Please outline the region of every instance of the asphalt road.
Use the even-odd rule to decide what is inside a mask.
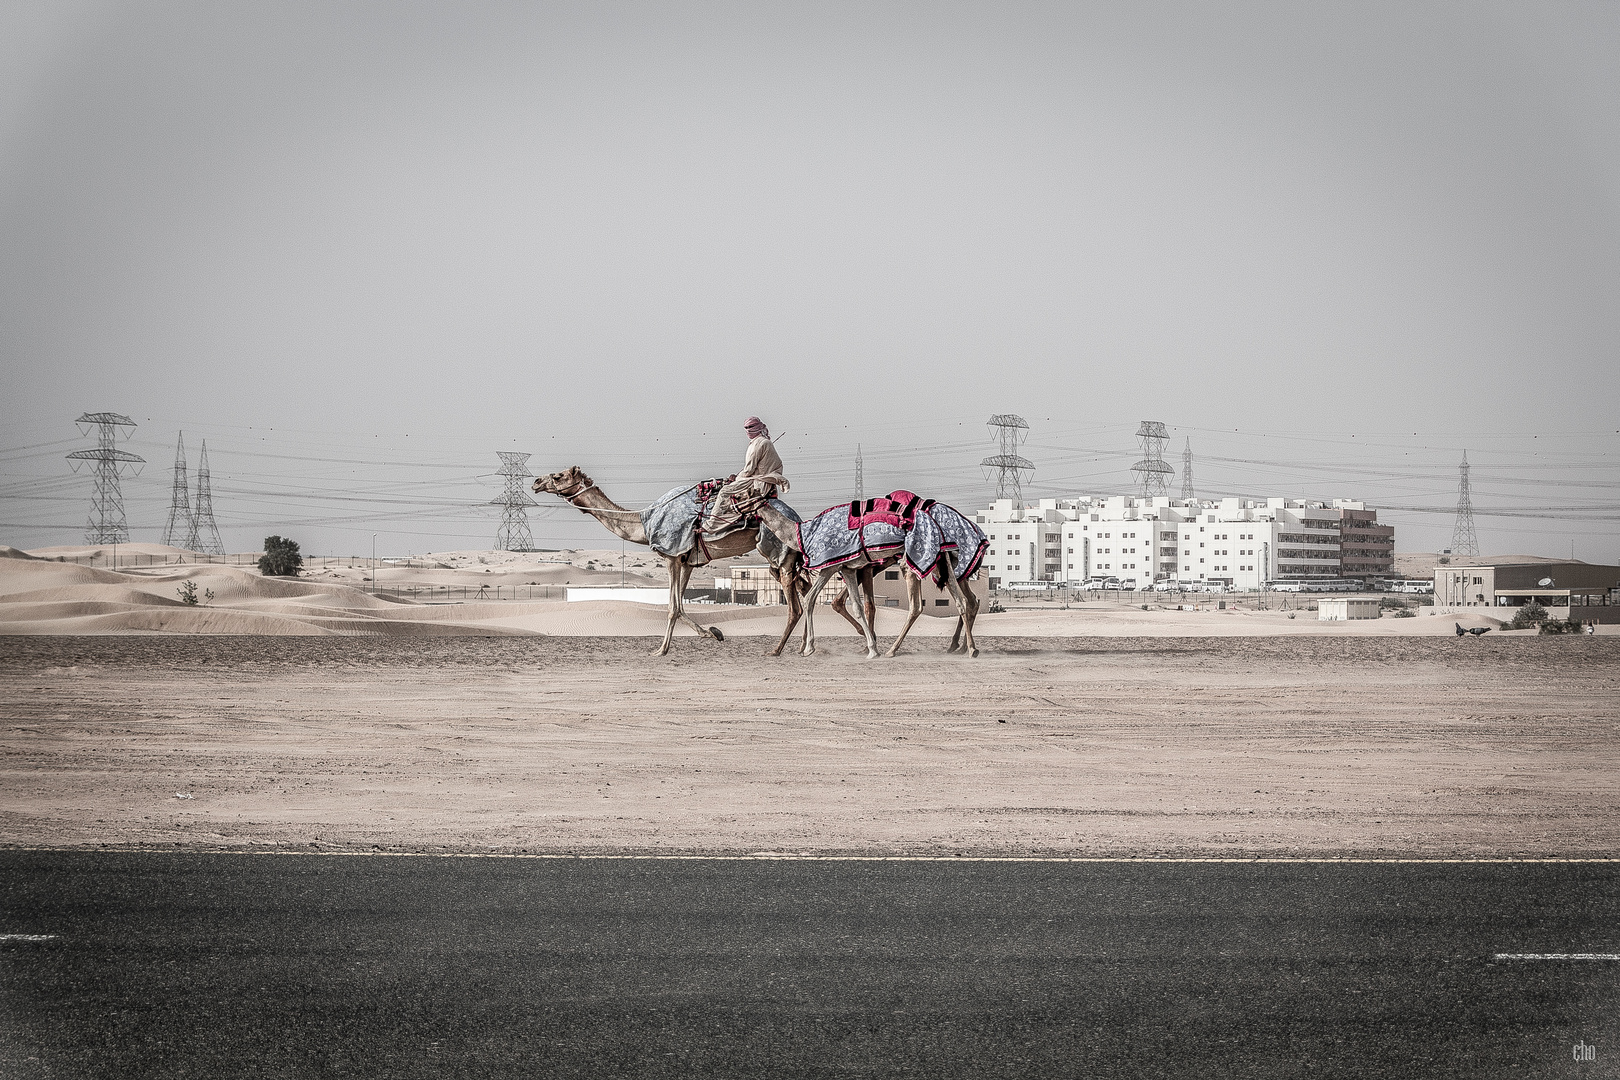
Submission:
[[[0,948],[0,1076],[18,1077],[1071,1076],[1620,1076],[1620,962],[1493,959],[1498,953],[1620,953],[1620,864],[1294,864],[666,861],[0,852]]]

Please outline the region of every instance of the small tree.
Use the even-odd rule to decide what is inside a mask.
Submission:
[[[1509,626],[1510,629],[1518,630],[1527,629],[1547,622],[1549,616],[1545,608],[1537,603],[1531,602],[1519,608]]]
[[[189,580],[180,585],[177,590],[180,600],[188,606],[196,606],[200,604],[210,602],[215,598],[211,589],[205,590],[204,594],[199,599],[195,583]]]
[[[301,569],[302,561],[298,542],[275,535],[266,538],[264,545],[264,553],[258,563],[261,573],[267,576],[296,576]]]

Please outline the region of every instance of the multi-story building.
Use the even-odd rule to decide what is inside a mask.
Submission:
[[[1376,512],[1359,502],[1338,499],[1330,504],[1273,498],[1264,500],[1225,499],[1217,501],[1115,496],[1069,500],[1047,499],[1033,506],[1014,507],[1011,500],[1000,499],[975,516],[991,541],[984,570],[992,588],[1016,582],[1047,581],[1077,583],[1094,578],[1115,578],[1140,587],[1165,580],[1255,588],[1267,581],[1392,575],[1393,527],[1376,523]]]

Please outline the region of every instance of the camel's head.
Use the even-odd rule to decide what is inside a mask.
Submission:
[[[548,493],[568,498],[578,494],[593,486],[593,481],[577,466],[572,466],[564,470],[537,477],[531,486],[534,493]]]

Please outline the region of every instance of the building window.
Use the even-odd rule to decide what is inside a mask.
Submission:
[[[885,580],[899,580],[900,576],[900,571],[890,570],[885,572]]]

